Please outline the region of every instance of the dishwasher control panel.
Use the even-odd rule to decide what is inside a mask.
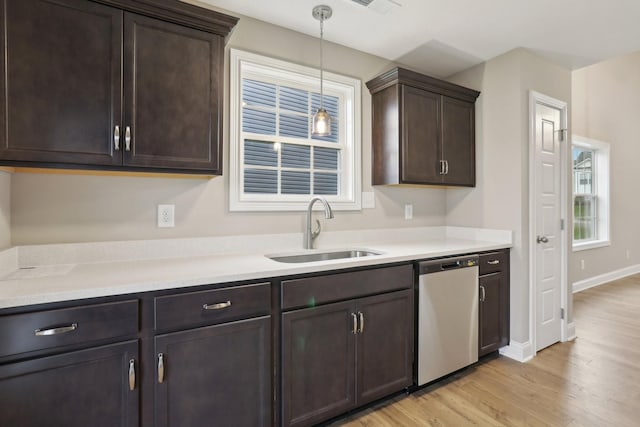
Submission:
[[[479,262],[478,255],[466,255],[468,256],[455,257],[424,261],[419,263],[419,275],[463,268],[478,266]]]

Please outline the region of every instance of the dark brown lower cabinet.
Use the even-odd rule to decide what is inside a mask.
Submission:
[[[0,426],[23,427],[87,427],[132,427],[138,425],[139,379],[135,377],[138,372],[138,340],[133,340],[79,351],[4,365],[0,367]],[[130,371],[133,376],[130,384]]]
[[[156,427],[194,426],[267,426],[271,424],[272,385],[271,338],[270,317],[267,316],[157,336],[155,340],[156,358],[156,390],[155,395]]]
[[[479,356],[483,356],[509,344],[510,332],[510,321],[509,312],[510,308],[509,250],[480,255],[480,271],[479,284],[480,288],[479,319]]]
[[[358,406],[368,403],[409,386],[412,382],[413,342],[413,316],[411,290],[366,298],[359,301],[357,307],[358,311],[363,314],[364,323],[360,327],[361,331],[357,336],[357,393],[356,402]]]
[[[289,426],[304,426],[316,424],[374,400],[407,387],[412,383],[413,339],[413,315],[412,290],[407,290],[288,312],[282,314],[282,377],[283,424]]]
[[[282,369],[283,381],[283,425],[309,425],[342,413],[353,407],[355,403],[355,337],[352,316],[355,312],[355,302],[349,301],[314,308],[299,310],[283,314],[283,365]]]

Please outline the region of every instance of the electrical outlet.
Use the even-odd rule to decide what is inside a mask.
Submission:
[[[171,228],[175,226],[175,205],[172,204],[168,205],[158,205],[157,214],[157,227],[162,228]]]
[[[626,258],[629,259],[630,259],[630,251],[628,248],[626,251]]]
[[[413,217],[413,205],[411,204],[405,204],[404,208],[405,214],[405,220],[411,220]]]
[[[580,262],[581,268],[583,271],[585,268],[585,261],[583,258]]]

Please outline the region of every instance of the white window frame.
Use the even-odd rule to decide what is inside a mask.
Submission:
[[[230,49],[230,123],[229,136],[230,170],[229,201],[230,211],[304,211],[313,195],[251,194],[244,194],[243,153],[241,118],[242,114],[242,101],[241,96],[242,78],[247,78],[267,81],[305,90],[318,90],[320,82],[318,69],[235,49]],[[323,195],[335,210],[361,210],[361,80],[354,78],[340,75],[324,71],[324,94],[339,97],[341,115],[338,119],[340,125],[338,143],[313,142],[317,146],[323,146],[332,148],[341,147],[341,162],[339,168],[339,195]],[[255,136],[251,133],[251,139],[265,140],[264,136]],[[278,137],[279,142],[288,142],[286,137]]]
[[[596,205],[596,238],[591,240],[579,241],[573,240],[573,229],[571,233],[573,243],[572,248],[574,252],[579,251],[603,247],[611,245],[610,236],[610,193],[609,189],[610,173],[610,143],[575,135],[572,135],[572,148],[574,147],[592,150],[594,154],[592,161],[593,174],[592,175],[592,185],[595,185]],[[573,182],[572,189],[572,213],[573,210],[575,182]],[[571,172],[573,181],[574,176],[572,164]]]

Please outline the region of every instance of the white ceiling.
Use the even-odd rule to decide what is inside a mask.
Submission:
[[[311,15],[312,8],[320,3],[333,7],[333,17],[325,23],[325,38],[330,41],[383,57],[436,76],[445,77],[518,47],[525,47],[567,68],[575,69],[616,56],[640,50],[640,0],[392,0],[402,4],[385,15],[347,0],[199,0],[215,6],[314,36],[319,36],[319,24]]]

